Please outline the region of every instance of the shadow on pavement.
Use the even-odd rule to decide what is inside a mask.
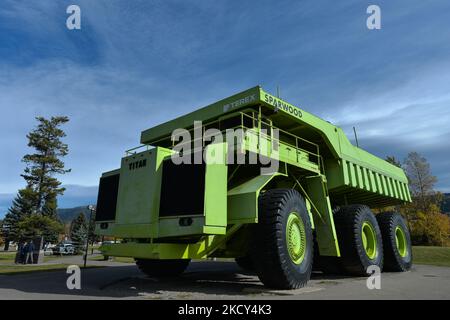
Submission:
[[[218,262],[207,261],[203,262],[192,262],[184,274],[176,278],[156,279],[147,277],[139,271],[135,265],[87,269],[82,270],[82,290],[67,290],[66,282],[69,275],[64,270],[30,274],[7,276],[0,276],[0,298],[7,299],[21,298],[21,293],[33,293],[38,295],[27,295],[27,298],[56,298],[60,295],[66,295],[75,298],[91,297],[118,298],[131,298],[139,296],[149,296],[155,298],[179,298],[199,294],[229,296],[251,296],[257,294],[275,294],[270,290],[265,288],[255,274],[249,273],[242,270],[233,262]],[[320,273],[313,273],[312,280],[327,280],[342,279],[342,276],[326,276]],[[16,296],[4,296],[4,289],[11,289],[19,291]]]

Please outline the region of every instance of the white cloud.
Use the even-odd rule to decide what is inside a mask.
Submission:
[[[27,150],[25,135],[34,125],[33,117],[39,115],[68,114],[72,121],[66,126],[71,151],[66,164],[74,171],[61,179],[67,184],[95,185],[101,172],[118,166],[124,149],[137,145],[142,130],[259,83],[266,84],[269,90],[280,83],[283,97],[326,119],[341,125],[352,138],[351,126],[357,125],[361,141],[395,141],[401,144],[409,144],[412,149],[429,150],[430,146],[449,145],[441,138],[448,132],[450,68],[446,33],[438,31],[449,24],[446,15],[416,20],[416,24],[404,25],[430,6],[421,4],[408,6],[407,15],[400,17],[406,9],[389,4],[390,15],[386,15],[386,30],[376,36],[357,25],[365,26],[364,14],[359,14],[360,3],[356,1],[324,10],[317,4],[280,5],[275,12],[265,3],[223,3],[152,1],[77,1],[82,9],[82,33],[70,33],[65,27],[65,1],[8,1],[0,8],[0,18],[11,22],[10,29],[25,33],[28,39],[42,41],[22,53],[36,58],[28,65],[15,64],[5,58],[0,61],[0,112],[0,135],[8,139],[0,139],[0,191],[9,193],[22,186],[20,159]],[[434,163],[450,155],[444,149],[441,154],[432,153]]]

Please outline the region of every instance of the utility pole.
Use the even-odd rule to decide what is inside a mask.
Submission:
[[[95,206],[93,205],[89,205],[88,208],[90,212],[90,215],[87,230],[86,245],[84,257],[84,267],[85,269],[87,264],[87,260],[89,241],[89,234],[91,227],[93,213],[95,210]]]

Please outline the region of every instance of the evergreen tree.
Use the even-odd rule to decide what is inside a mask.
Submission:
[[[85,245],[88,238],[88,224],[85,217],[84,213],[81,213],[72,221],[70,229],[70,237],[74,244],[79,249],[83,249],[81,248]]]
[[[13,241],[17,242],[21,241],[20,234],[18,229],[20,221],[31,215],[33,211],[33,201],[34,192],[29,187],[19,190],[18,194],[14,200],[12,205],[9,209],[3,221],[4,236],[5,240]]]
[[[9,250],[8,249],[6,242],[7,240],[8,242],[8,240],[4,233],[5,231],[3,227],[3,220],[0,219],[0,246],[4,244],[5,244],[5,250]]]
[[[39,123],[36,129],[29,133],[27,137],[29,141],[28,146],[34,148],[36,152],[32,154],[28,154],[23,157],[23,161],[27,166],[22,177],[26,180],[27,184],[34,192],[33,198],[36,212],[45,215],[56,217],[57,196],[62,195],[65,189],[60,186],[61,184],[54,176],[57,174],[64,174],[71,171],[65,169],[65,163],[60,159],[68,154],[68,146],[60,139],[66,136],[65,132],[58,127],[70,120],[66,117],[53,117],[49,120],[42,117],[36,117]]]
[[[9,240],[18,241],[22,241],[23,237],[27,235],[29,230],[22,232],[21,227],[29,227],[29,225],[20,223],[34,215],[38,215],[47,217],[51,220],[45,220],[46,222],[53,221],[57,224],[60,224],[57,218],[57,196],[63,194],[64,190],[55,176],[59,174],[64,174],[70,171],[65,169],[65,163],[60,159],[68,154],[68,146],[60,140],[66,136],[65,132],[59,127],[68,122],[68,117],[52,117],[49,119],[42,117],[37,117],[38,126],[27,135],[29,147],[33,148],[35,152],[24,156],[22,160],[26,165],[24,172],[21,176],[26,180],[26,187],[20,190],[6,216],[3,223],[7,230],[6,235]],[[58,236],[59,229],[52,224],[41,223],[37,217],[33,216],[28,222],[33,230],[37,232],[35,228],[39,227],[40,231],[38,233],[47,237],[44,241],[55,241]]]
[[[45,241],[54,243],[58,240],[58,236],[64,229],[62,224],[58,221],[49,216],[47,216],[40,214],[34,213],[28,216],[27,216],[18,223],[18,234],[20,239],[32,239],[38,236],[43,236]]]

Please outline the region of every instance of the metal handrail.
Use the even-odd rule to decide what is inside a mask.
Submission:
[[[319,150],[319,146],[316,144],[303,138],[297,136],[291,133],[277,127],[276,127],[269,123],[265,122],[262,120],[260,121],[267,125],[272,129],[277,129],[278,131],[290,136],[294,138],[296,143],[295,142],[295,146],[285,141],[278,139],[276,139],[272,136],[270,136],[264,133],[260,130],[259,131],[259,136],[264,136],[269,139],[273,141],[277,141],[278,143],[282,143],[297,150],[298,150],[318,158],[317,163],[319,167],[321,167],[320,158],[321,158]],[[316,151],[316,153],[306,150],[298,146],[298,141],[306,142],[306,143],[311,145],[311,146],[315,147]],[[245,116],[254,120],[259,120],[246,114],[241,113],[241,123],[243,128],[248,128],[243,125],[243,122],[244,124],[243,117]]]
[[[149,145],[144,145],[146,144],[142,145],[126,150],[125,153],[126,156],[133,155],[137,153],[137,150],[146,148],[142,151],[147,151],[153,148],[155,148]]]
[[[240,115],[241,119],[240,124],[233,127],[218,131],[222,134],[226,133],[227,130],[233,129],[254,130],[255,126],[251,128],[246,126],[244,121],[245,117],[251,119],[253,124],[257,123],[258,137],[258,146],[260,143],[260,138],[262,137],[272,141],[274,141],[295,149],[295,150],[300,151],[317,158],[317,164],[320,170],[323,166],[323,160],[319,151],[319,145],[289,132],[274,126],[270,123],[268,123],[259,117],[259,112],[257,117],[242,112],[236,113],[236,115]],[[192,139],[182,143],[185,144],[191,144],[198,140],[202,141],[201,148],[205,147],[204,135],[207,127],[220,122],[224,119],[219,118],[202,125],[202,136],[196,139]],[[295,145],[280,139],[275,139],[272,134],[273,129],[275,129],[282,133],[295,139]],[[135,154],[137,150],[143,148],[150,149],[151,145],[140,145],[140,146],[127,150],[125,154],[130,155]],[[305,143],[315,148],[316,152],[313,152],[300,147],[300,143]],[[269,135],[265,133],[261,130],[261,123],[263,123],[270,128],[271,134]],[[168,139],[165,137],[153,142],[153,144]],[[193,127],[185,130],[191,133],[196,129]],[[175,141],[172,141],[172,149],[175,145]],[[230,115],[227,119],[232,118]]]

